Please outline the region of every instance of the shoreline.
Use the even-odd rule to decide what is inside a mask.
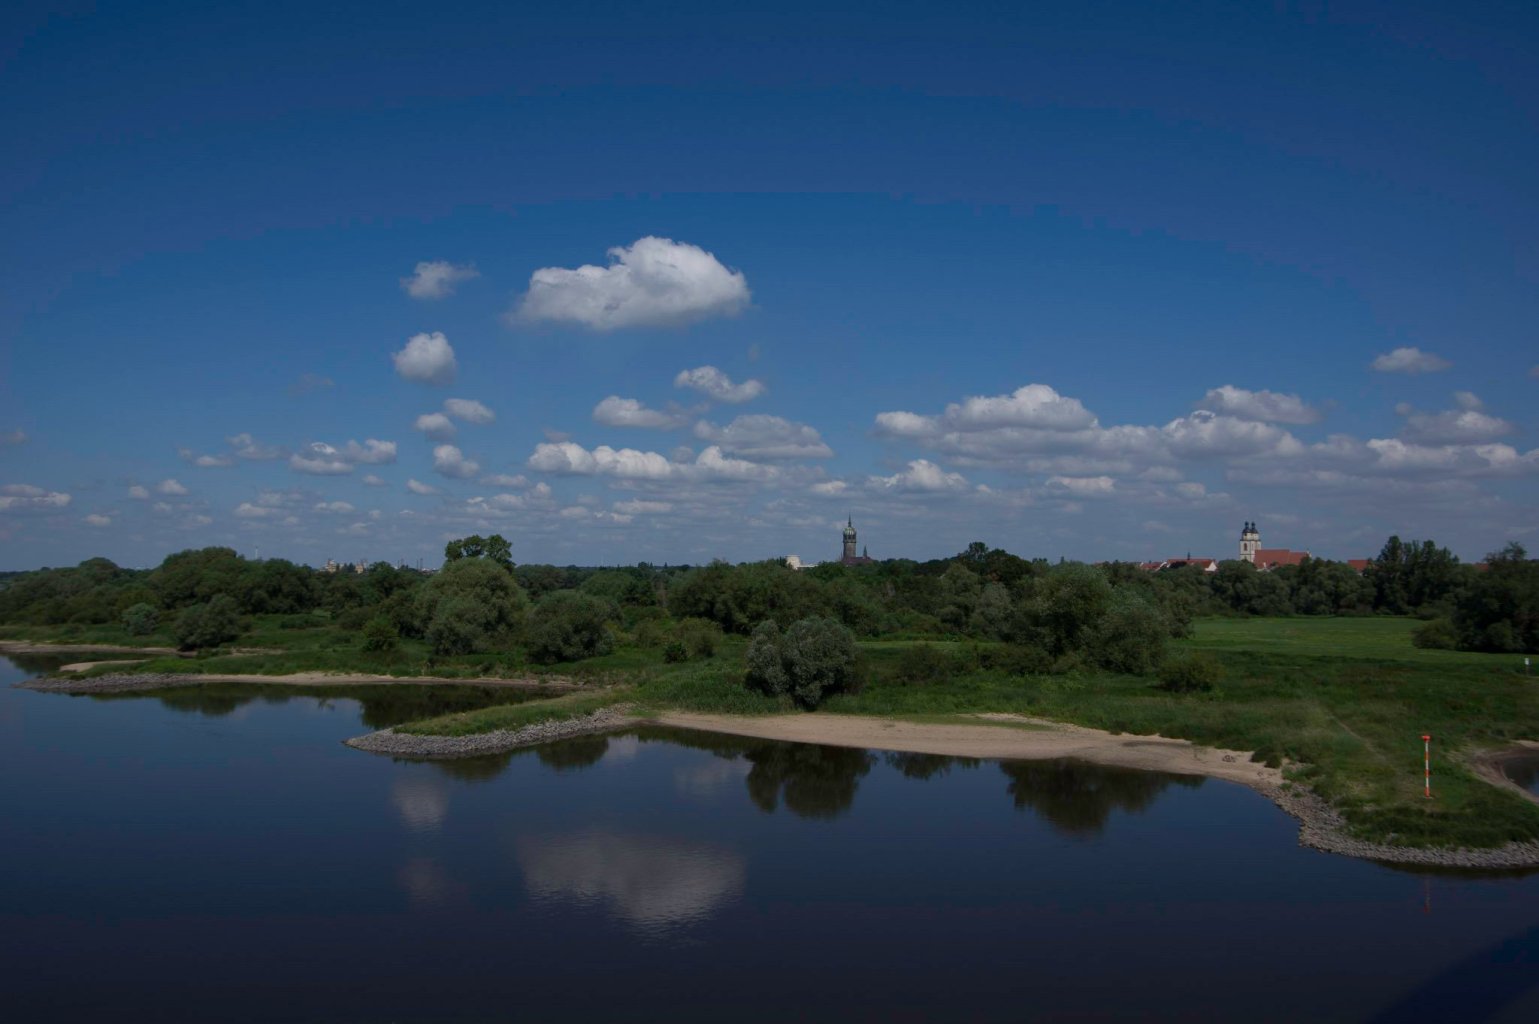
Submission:
[[[1395,865],[1447,869],[1527,869],[1539,867],[1539,841],[1483,849],[1400,847],[1352,838],[1341,815],[1307,788],[1286,781],[1281,770],[1250,761],[1251,753],[1204,747],[1184,740],[1155,736],[1118,735],[1084,727],[1006,714],[978,715],[974,724],[934,724],[861,716],[828,715],[738,716],[667,712],[652,720],[658,724],[759,738],[918,753],[1014,760],[1075,759],[1103,765],[1204,776],[1241,784],[1263,795],[1300,823],[1298,844],[1320,851]],[[1517,747],[1527,753],[1539,750],[1539,742]],[[1506,784],[1534,798],[1503,777]]]
[[[505,729],[459,736],[432,736],[403,734],[390,727],[342,741],[344,745],[358,750],[400,758],[442,760],[502,754],[516,749],[567,738],[615,731],[645,723],[631,714],[631,704],[616,704],[578,717],[545,721],[510,730]]]
[[[477,677],[461,678],[439,677],[403,677],[356,673],[301,672],[284,675],[176,673],[148,674],[117,673],[87,678],[39,677],[14,684],[16,688],[52,693],[76,694],[152,692],[180,687],[213,683],[229,683],[310,687],[392,685],[465,686],[562,693],[582,689],[583,684],[565,677]]]
[[[188,656],[174,648],[166,647],[135,647],[113,644],[71,643],[55,643],[9,640],[0,640],[0,655],[11,653],[22,654],[76,654],[105,653],[140,654],[148,656]]]

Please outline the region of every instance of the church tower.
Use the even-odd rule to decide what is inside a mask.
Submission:
[[[848,564],[857,558],[857,532],[853,526],[852,515],[848,520],[843,532],[843,547],[842,560]]]
[[[1253,522],[1245,522],[1240,538],[1240,559],[1255,564],[1257,551],[1259,547],[1260,539],[1259,531]]]

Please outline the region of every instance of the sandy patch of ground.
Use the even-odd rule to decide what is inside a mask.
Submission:
[[[1251,753],[1196,746],[1189,741],[1153,736],[1116,735],[1092,729],[1012,715],[995,714],[971,716],[976,721],[959,723],[917,723],[873,717],[842,715],[793,715],[749,717],[668,712],[657,719],[661,724],[761,738],[908,752],[998,759],[1044,759],[1073,758],[1104,765],[1213,777],[1246,785],[1272,797],[1283,785],[1282,771],[1250,761]]]
[[[122,659],[120,660],[109,660],[78,662],[60,666],[59,672],[79,672],[103,666],[115,666],[139,664],[148,659]]]

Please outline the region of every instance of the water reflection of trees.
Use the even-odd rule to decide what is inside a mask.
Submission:
[[[252,703],[280,704],[294,698],[316,698],[323,702],[344,699],[358,702],[360,723],[374,730],[422,719],[549,696],[537,691],[514,691],[510,689],[439,684],[397,684],[291,687],[287,684],[207,683],[150,691],[89,694],[90,699],[108,701],[153,698],[172,711],[220,718]]]
[[[868,774],[876,757],[864,749],[796,743],[664,727],[649,727],[636,733],[642,741],[657,741],[706,751],[729,760],[744,759],[750,766],[745,782],[750,800],[763,811],[771,814],[781,806],[800,817],[826,820],[838,817],[851,808],[860,779]]]
[[[982,763],[981,759],[908,752],[891,752],[885,755],[886,763],[906,777],[922,781],[941,775],[948,774],[953,767],[968,769],[976,768]]]
[[[1017,809],[1034,811],[1059,832],[1073,836],[1085,837],[1100,833],[1114,810],[1136,813],[1147,809],[1162,791],[1172,784],[1195,789],[1202,784],[1202,777],[1169,774],[1133,769],[1113,768],[1069,760],[1046,761],[1004,761],[999,766],[1010,781],[1008,791]]]

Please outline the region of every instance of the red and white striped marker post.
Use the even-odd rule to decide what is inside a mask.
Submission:
[[[1430,778],[1430,740],[1431,738],[1429,734],[1423,734],[1422,738],[1424,741],[1424,775],[1425,797],[1431,799]]]

